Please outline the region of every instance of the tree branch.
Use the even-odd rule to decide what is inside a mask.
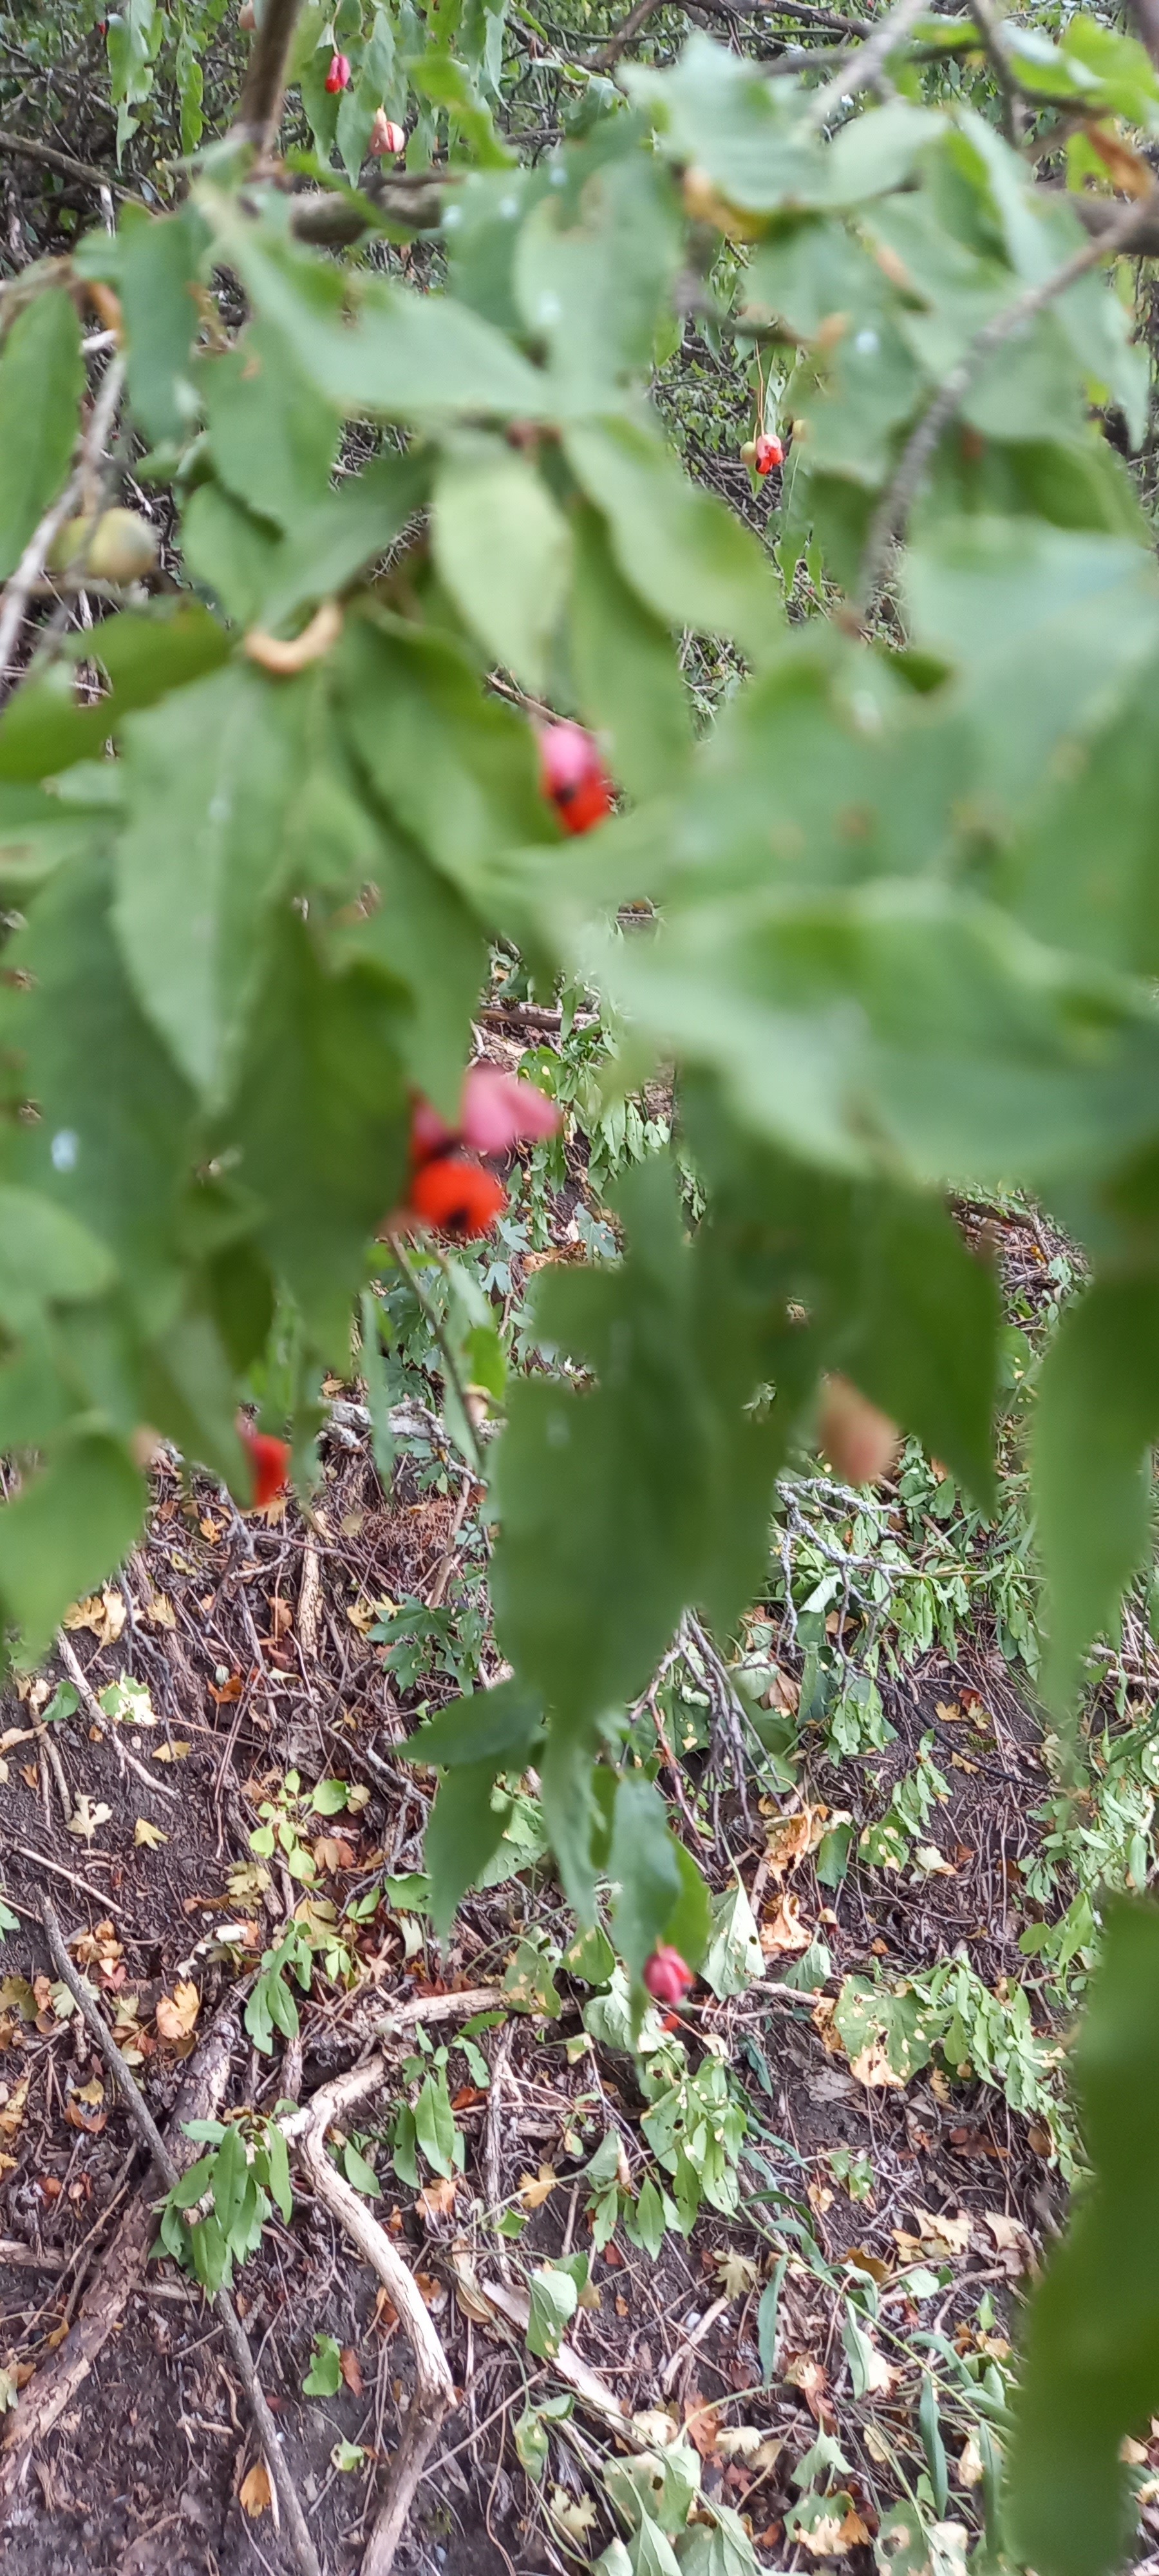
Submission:
[[[858,53],[844,64],[808,102],[807,123],[822,126],[837,107],[877,80],[890,56],[899,46],[926,5],[926,0],[896,0],[896,4]]]
[[[41,1915],[54,1967],[72,1996],[104,2060],[134,2128],[148,2150],[168,2191],[180,2180],[178,2168],[137,2085],[92,1996],[79,1977],[65,1947],[55,1910],[47,1897],[41,1897]],[[244,2385],[278,2501],[285,2516],[297,2563],[304,2576],[322,2576],[320,2563],[267,2401],[258,2381],[248,2341],[229,2293],[220,2289],[213,2303],[234,2362]]]
[[[146,200],[133,190],[126,187],[97,166],[79,160],[53,147],[6,130],[0,130],[0,150],[40,162],[53,171],[96,189],[106,189],[124,201],[146,208]]]
[[[987,359],[1077,281],[1106,258],[1139,246],[1140,235],[1159,218],[1158,188],[1139,205],[1118,209],[1115,221],[1036,286],[1028,289],[977,333],[943,383],[907,442],[892,481],[874,515],[866,547],[856,614],[864,626],[938,440]]]
[[[301,0],[267,0],[254,41],[233,131],[234,136],[251,142],[262,159],[273,150],[277,138],[295,28]]]

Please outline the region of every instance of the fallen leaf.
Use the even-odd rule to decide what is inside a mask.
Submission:
[[[806,1806],[796,1813],[772,1818],[766,1828],[766,1846],[769,1869],[772,1876],[779,1881],[799,1864],[822,1841],[828,1810]]]
[[[124,1627],[127,1613],[124,1598],[116,1589],[109,1587],[100,1593],[87,1596],[70,1607],[64,1616],[63,1626],[67,1631],[92,1630],[102,1647],[117,1641]]]
[[[850,2508],[841,2525],[840,2538],[845,2549],[868,2544],[872,2536],[868,2526],[854,2508]]]
[[[148,1622],[156,1627],[168,1630],[175,1630],[177,1622],[174,1607],[168,1596],[163,1593],[155,1593],[144,1606],[144,1616]]]
[[[757,2262],[751,2257],[731,2247],[722,2254],[715,2264],[715,2276],[727,2298],[731,2300],[747,2295],[756,2286],[759,2276]]]
[[[155,2017],[157,2029],[163,2038],[174,2041],[187,2037],[195,2026],[200,2006],[200,1992],[193,1982],[177,1980],[172,1996],[163,1993],[156,2004]]]
[[[956,2482],[965,2489],[969,2490],[980,2484],[984,2473],[980,2450],[974,2435],[970,2433],[955,2465]]]
[[[548,2163],[541,2163],[537,2178],[526,2172],[521,2176],[518,2197],[521,2205],[529,2214],[544,2204],[556,2186],[558,2177],[553,2166]]]
[[[99,2135],[104,2129],[107,2123],[107,2113],[103,2111],[87,2114],[74,2097],[65,2106],[64,2117],[67,2124],[90,2135]]]
[[[399,2316],[384,2286],[380,2286],[377,2292],[373,2317],[374,2326],[386,2337],[393,2333],[399,2324]],[[479,2321],[488,2322],[492,2321],[492,2312],[479,2300],[475,2312]],[[460,2300],[463,2293],[459,2290]]]
[[[935,1705],[935,1714],[938,1719],[944,1722],[961,1722],[964,1717],[964,1710],[956,1701],[945,1703],[939,1701]]]
[[[833,2513],[823,2513],[810,2530],[802,2524],[796,2527],[793,2535],[814,2557],[834,2557],[846,2554],[851,2544],[842,2537],[844,2519]]]
[[[99,1826],[110,1819],[113,1810],[106,1804],[101,1802],[94,1804],[86,1793],[80,1793],[76,1800],[73,1815],[66,1828],[71,1835],[86,1842],[91,1842]]]
[[[702,2399],[699,2389],[694,2389],[685,2400],[685,2432],[701,2457],[707,2460],[715,2455],[720,2428],[720,2410],[716,2403]]]
[[[357,1860],[354,1848],[345,1838],[338,1836],[325,1836],[319,1838],[312,1846],[313,1858],[318,1869],[326,1874],[353,1869]]]
[[[271,2488],[268,2472],[263,2460],[259,2460],[251,2468],[242,2482],[239,2492],[239,2500],[245,2513],[252,2519],[258,2518],[271,2507]]]
[[[661,2408],[644,2409],[632,2417],[631,2428],[632,2438],[641,2450],[661,2451],[672,2445],[679,2437],[680,2427],[673,2416]]]
[[[573,2498],[559,2485],[553,2489],[550,2505],[551,2514],[558,2527],[574,2540],[582,2542],[597,2520],[597,2508],[590,2497]]]
[[[913,1854],[914,1865],[927,1875],[952,1876],[957,1874],[956,1868],[940,1851],[937,1846],[931,1843],[916,1845]]]
[[[1000,2212],[985,2211],[983,2215],[983,2222],[991,2234],[1004,2266],[1011,2278],[1017,2277],[1030,2266],[1033,2258],[1033,2248],[1027,2232],[1017,2220]]]
[[[955,1751],[950,1753],[950,1762],[951,1766],[969,1775],[978,1775],[979,1765]]]
[[[39,1771],[35,1764],[20,1766],[20,1775],[26,1787],[34,1791],[39,1787]]]
[[[357,2396],[361,2396],[364,2392],[363,2376],[356,2351],[351,2347],[343,2347],[340,2353],[340,2369],[343,2382],[350,2391]]]
[[[162,1829],[147,1819],[139,1817],[135,1820],[134,1833],[134,1844],[139,1847],[154,1849],[166,1843],[169,1837]]]
[[[828,2186],[812,2181],[807,2187],[806,2196],[810,2205],[818,2216],[823,2216],[832,2204],[835,2196],[833,2191]]]
[[[207,1684],[208,1693],[217,1705],[228,1705],[240,1699],[244,1685],[241,1674],[235,1671],[228,1674],[224,1682],[220,1684],[212,1683]]]
[[[823,2365],[810,2355],[796,2355],[787,2360],[783,2373],[784,2380],[799,2390],[816,2421],[822,2423],[831,2420],[831,2410],[827,2401],[827,2376]]]
[[[890,2277],[891,2266],[866,2248],[856,2247],[847,2252],[844,2258],[846,2263],[862,2271],[881,2285]]]
[[[890,2088],[903,2089],[905,2079],[893,2068],[881,2039],[874,2038],[855,2057],[849,2059],[850,2073],[867,2088]]]
[[[104,2101],[104,2088],[100,2076],[94,2075],[86,2085],[75,2087],[75,2098],[94,2108]]]
[[[0,2107],[0,2134],[10,2138],[15,2137],[22,2125],[31,2076],[27,2072],[9,2092],[4,2088],[0,2088],[4,2093],[3,2107]]]
[[[190,1740],[174,1739],[170,1742],[152,1749],[152,1759],[162,1763],[174,1763],[184,1760],[192,1750]]]
[[[428,2309],[436,2313],[445,2305],[447,2296],[446,2285],[436,2277],[424,2271],[416,2271],[414,2275],[415,2285]]]
[[[742,2425],[738,2427],[728,2427],[720,2429],[717,2440],[717,2450],[722,2457],[728,2460],[751,2461],[765,2442],[765,2436],[761,2429],[752,2425]]]
[[[449,2216],[454,2206],[458,2184],[458,2175],[453,2175],[430,2182],[420,2193],[415,2206],[428,2224],[432,2219]]]
[[[915,2234],[907,2235],[906,2231],[895,2229],[891,2232],[907,2257],[911,2249],[931,2254],[940,2259],[948,2259],[966,2253],[970,2245],[972,2224],[969,2214],[963,2211],[956,2218],[946,2213],[932,2213],[917,2207],[915,2211]]]
[[[813,1937],[811,1928],[800,1921],[800,1900],[790,1891],[786,1891],[780,1898],[775,1914],[760,1925],[759,1938],[762,1952],[768,1957],[802,1951],[808,1948]]]

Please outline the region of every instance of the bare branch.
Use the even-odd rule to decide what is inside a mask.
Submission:
[[[126,202],[145,207],[147,202],[134,190],[125,186],[96,166],[79,160],[53,147],[6,130],[0,130],[0,150],[37,161],[59,174],[97,189],[106,188]]]
[[[261,159],[273,150],[279,129],[293,38],[301,0],[268,0],[254,40],[233,133],[236,137],[251,141]]]
[[[869,614],[938,440],[988,358],[1102,260],[1138,246],[1141,233],[1159,217],[1159,188],[1139,205],[1118,209],[1116,221],[1034,287],[1028,289],[976,334],[939,389],[907,443],[892,481],[876,511],[867,540],[856,614],[862,625]]]

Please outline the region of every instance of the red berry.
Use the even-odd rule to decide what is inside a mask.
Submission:
[[[777,437],[762,433],[756,440],[754,461],[757,474],[762,477],[783,464],[784,454],[782,443]]]
[[[542,791],[551,799],[566,830],[574,835],[588,831],[613,812],[613,789],[593,738],[580,726],[567,720],[546,727],[540,736]]]
[[[253,1510],[265,1509],[283,1490],[287,1481],[291,1453],[288,1443],[274,1436],[255,1431],[243,1422],[238,1426],[240,1439],[250,1459],[253,1481]]]
[[[425,1162],[412,1178],[408,1204],[409,1213],[438,1230],[463,1240],[484,1236],[507,1205],[507,1195],[501,1182],[474,1159],[459,1153],[447,1153]]]
[[[672,1945],[660,1944],[647,1961],[643,1970],[643,1982],[649,1993],[656,2001],[670,2005],[680,2004],[694,1980],[693,1974],[679,1952]]]
[[[334,53],[325,80],[326,93],[333,94],[343,91],[349,86],[351,78],[351,65],[348,57],[341,53]]]
[[[405,128],[388,118],[384,107],[379,107],[375,113],[368,142],[368,153],[374,157],[399,157],[407,146]]]
[[[532,1084],[489,1064],[478,1063],[469,1068],[464,1083],[462,1111],[462,1139],[468,1147],[485,1156],[500,1156],[521,1140],[534,1140],[554,1133],[560,1122],[559,1108]]]

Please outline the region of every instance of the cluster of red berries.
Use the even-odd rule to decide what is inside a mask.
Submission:
[[[755,468],[756,473],[762,478],[784,463],[784,451],[782,443],[776,436],[762,432],[755,439],[745,442],[741,449],[742,461]]]
[[[577,835],[589,831],[614,811],[614,791],[593,737],[573,721],[559,721],[544,728],[539,735],[541,787],[554,806],[565,831]]]
[[[694,1981],[693,1973],[679,1952],[670,1944],[660,1944],[646,1962],[642,1974],[645,1987],[654,2000],[672,2006],[679,2004]]]
[[[488,1159],[507,1154],[516,1143],[550,1136],[559,1124],[559,1110],[533,1085],[487,1064],[472,1065],[465,1078],[459,1127],[452,1130],[426,1100],[419,1100],[413,1110],[410,1143],[410,1176],[402,1218],[418,1220],[460,1241],[482,1237],[508,1205],[503,1181],[487,1166]]]

